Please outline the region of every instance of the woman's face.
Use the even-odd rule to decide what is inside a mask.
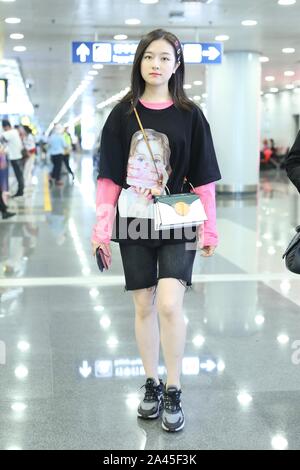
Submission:
[[[172,75],[177,69],[179,65],[176,61],[173,46],[167,41],[163,39],[159,39],[152,42],[145,50],[141,63],[141,74],[145,82],[150,85],[156,86],[168,83]]]
[[[128,163],[127,182],[130,185],[150,189],[158,186],[158,176],[152,159],[149,153],[149,151],[144,140],[140,140],[137,145],[134,154],[130,156]],[[163,149],[161,143],[156,140],[150,140],[149,143],[151,147],[157,169],[160,175],[162,175],[164,184],[166,184],[168,177],[163,160]]]

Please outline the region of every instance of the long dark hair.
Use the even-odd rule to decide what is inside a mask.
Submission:
[[[175,73],[171,75],[168,85],[175,107],[191,111],[195,105],[187,96],[183,88],[185,71],[182,45],[177,37],[173,34],[162,29],[157,29],[150,32],[142,38],[136,50],[131,76],[131,89],[121,100],[121,102],[132,102],[133,106],[131,108],[130,112],[132,112],[134,107],[136,106],[145,89],[145,82],[140,71],[142,59],[146,49],[155,40],[163,39],[169,42],[173,46],[176,62],[180,64]]]

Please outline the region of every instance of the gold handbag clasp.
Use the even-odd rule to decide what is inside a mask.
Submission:
[[[185,216],[189,213],[190,209],[190,206],[184,202],[183,201],[179,201],[173,205],[173,207],[176,213],[181,216]]]

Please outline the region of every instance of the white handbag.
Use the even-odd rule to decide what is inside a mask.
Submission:
[[[197,194],[187,193],[177,194],[171,195],[168,187],[166,186],[167,195],[155,196],[154,199],[154,224],[155,230],[159,230],[180,228],[196,226],[203,224],[207,217],[201,201]],[[134,111],[143,135],[144,139],[153,161],[157,173],[159,186],[162,187],[163,183],[158,171],[153,154],[143,127],[136,109],[134,106]],[[194,188],[190,182],[189,182],[190,185],[194,191]],[[183,182],[187,182],[186,177]]]
[[[198,195],[196,194],[187,193],[185,194],[181,194],[161,196],[153,198],[155,202],[154,207],[154,218],[155,230],[171,229],[196,226],[203,224],[207,218],[205,211]]]

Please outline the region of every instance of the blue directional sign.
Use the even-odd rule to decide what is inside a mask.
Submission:
[[[114,64],[132,64],[134,60],[134,57],[138,44],[137,42],[126,43],[102,42],[72,42],[72,59],[73,63],[91,63]],[[185,63],[194,64],[218,64],[222,63],[222,55],[223,51],[222,47],[222,43],[183,43],[183,50]]]

